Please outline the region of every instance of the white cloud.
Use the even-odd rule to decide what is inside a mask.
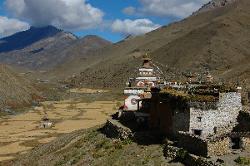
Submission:
[[[180,18],[184,18],[190,15],[197,10],[204,4],[209,2],[211,0],[139,0],[142,6],[142,7],[136,9],[136,10],[137,13],[141,13],[145,15],[165,16],[171,16]]]
[[[148,32],[152,31],[160,27],[160,26],[161,25],[155,24],[151,21],[147,19],[143,19],[131,20],[130,19],[122,20],[116,19],[111,26],[111,27],[114,33],[115,32],[121,33],[125,35],[139,35],[144,34]]]
[[[27,20],[33,25],[36,26],[53,25],[63,29],[71,30],[75,30],[86,29],[95,27],[101,23],[102,23],[104,13],[99,9],[94,7],[88,3],[84,0],[6,0],[5,4],[8,10],[17,18]]]
[[[130,6],[128,7],[127,7],[123,9],[123,13],[128,15],[132,15],[136,13],[136,8],[131,6]]]
[[[30,25],[26,23],[18,20],[16,19],[11,19],[6,17],[0,16],[0,38],[8,36],[20,31],[23,31],[29,29]]]

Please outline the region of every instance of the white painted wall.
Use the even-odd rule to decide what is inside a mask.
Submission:
[[[205,110],[193,108],[190,108],[190,125],[189,132],[193,134],[193,130],[202,130],[202,135],[203,137],[207,137],[209,135],[214,135],[214,128],[217,127],[217,134],[226,133],[231,131],[233,127],[237,124],[237,118],[240,110],[242,110],[241,98],[241,94],[239,93],[231,92],[233,93],[221,93],[219,99],[218,106],[217,104],[218,108],[217,110]],[[201,117],[201,121],[199,122],[198,116],[199,117]]]

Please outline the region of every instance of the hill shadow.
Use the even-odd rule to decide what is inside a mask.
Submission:
[[[42,27],[36,28],[37,27],[32,27],[28,30],[21,32],[19,32],[11,36],[0,39],[0,53],[13,51],[22,49],[38,41],[46,38],[51,37],[62,31],[53,26],[44,26],[46,27]]]

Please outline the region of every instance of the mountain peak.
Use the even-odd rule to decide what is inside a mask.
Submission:
[[[81,41],[89,42],[87,41],[92,42],[100,42],[108,44],[109,44],[113,43],[96,35],[87,35],[83,37],[82,36]]]
[[[47,26],[38,27],[34,26],[31,26],[29,30],[41,30],[54,31],[58,31],[59,32],[64,30],[59,29],[56,27],[51,25],[47,25]]]
[[[46,38],[54,36],[59,33],[63,31],[53,26],[49,25],[48,26],[40,27],[35,27],[33,26],[29,28],[31,29],[21,32],[19,32],[11,36],[0,39],[0,44],[1,48],[0,49],[0,53],[3,52],[7,52],[15,50],[19,50],[24,48],[27,46],[32,44],[33,43]]]
[[[83,37],[81,38],[83,39],[102,39],[102,38],[96,35],[87,35]]]

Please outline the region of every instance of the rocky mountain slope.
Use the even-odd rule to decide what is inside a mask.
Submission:
[[[106,41],[107,40],[102,39],[97,36],[93,36],[91,35],[85,37],[77,42],[66,49],[61,51],[60,54],[62,56],[69,55],[67,59],[67,61],[65,61],[53,68],[48,72],[46,73],[46,77],[50,79],[56,80],[60,80],[74,76],[78,75],[80,71],[83,71],[91,67],[105,59],[105,55],[102,54],[102,50],[109,49],[109,46],[111,46],[111,43]]]
[[[194,13],[196,14],[212,10],[216,8],[218,8],[225,7],[225,6],[235,2],[239,0],[213,0],[209,2],[202,7],[196,12]]]
[[[215,8],[193,15],[188,18],[176,23],[158,29],[145,35],[122,41],[106,48],[92,53],[95,56],[105,57],[100,61],[82,71],[80,76],[69,80],[68,83],[77,85],[82,84],[86,86],[91,85],[107,87],[123,87],[126,80],[134,73],[136,68],[141,64],[141,57],[145,52],[149,52],[153,60],[164,72],[167,80],[171,81],[182,78],[183,73],[191,71],[201,73],[208,70],[214,75],[216,80],[221,81],[232,81],[236,82],[240,80],[242,84],[250,85],[250,51],[249,47],[250,41],[250,1],[246,0],[241,0],[228,4],[223,7]],[[79,64],[84,61],[78,61]]]
[[[0,39],[0,62],[20,66],[31,69],[47,70],[65,62],[77,56],[85,56],[86,53],[91,50],[100,48],[111,43],[95,36],[88,36],[81,39],[78,38],[72,34],[58,29],[52,26],[38,28],[32,27],[28,30],[23,32],[18,33],[6,38]]]
[[[7,66],[3,65],[0,65],[0,110],[4,109],[5,108],[16,108],[29,105],[34,101],[38,99],[40,99],[40,95],[37,91],[31,84],[32,83],[14,72],[12,69]]]

